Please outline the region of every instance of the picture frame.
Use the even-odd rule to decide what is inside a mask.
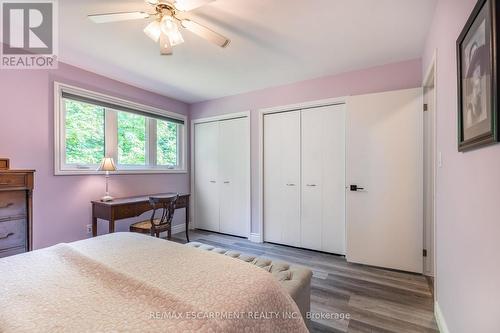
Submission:
[[[479,148],[499,142],[498,91],[498,84],[499,72],[497,55],[500,35],[497,31],[497,21],[499,17],[500,0],[479,0],[473,10],[456,42],[457,61],[458,101],[458,150],[462,152]]]

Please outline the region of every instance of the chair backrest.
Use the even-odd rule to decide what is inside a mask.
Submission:
[[[159,231],[164,227],[171,225],[174,214],[176,203],[178,199],[178,194],[176,195],[168,196],[150,197],[149,200],[150,204],[153,209],[153,212],[150,220],[151,222],[151,235],[155,235],[155,233]],[[155,217],[158,211],[160,211],[161,215],[159,219]]]

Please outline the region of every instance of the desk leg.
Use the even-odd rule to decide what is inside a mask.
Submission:
[[[98,218],[94,217],[92,219],[92,236],[95,237],[97,236],[97,219]]]
[[[110,219],[109,222],[109,233],[114,233],[115,231],[115,223],[114,219]]]
[[[185,215],[186,219],[185,223],[186,225],[186,236],[187,242],[190,242],[189,237],[189,210],[190,212],[189,206],[189,202],[186,206],[186,211]]]

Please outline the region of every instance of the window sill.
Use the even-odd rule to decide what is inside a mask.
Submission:
[[[154,174],[186,174],[189,172],[184,169],[154,169],[146,170],[121,170],[113,172],[110,172],[110,175],[133,175]],[[105,172],[93,170],[55,170],[55,176],[65,176],[88,175],[101,175],[101,176],[105,175]]]

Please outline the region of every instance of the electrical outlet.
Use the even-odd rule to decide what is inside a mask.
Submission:
[[[86,230],[87,234],[91,234],[92,232],[92,226],[93,225],[90,224],[86,225]]]

